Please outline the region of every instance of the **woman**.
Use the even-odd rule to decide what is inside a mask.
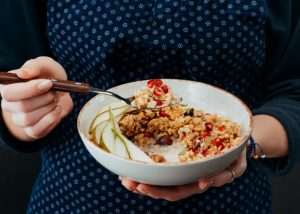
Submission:
[[[13,145],[20,144],[26,147],[26,142],[37,147],[44,145],[42,152],[43,166],[34,188],[27,213],[140,213],[250,213],[254,212],[271,213],[270,189],[267,174],[277,174],[287,172],[295,162],[299,138],[299,89],[298,62],[287,71],[283,71],[280,64],[267,70],[265,66],[266,44],[266,35],[265,26],[268,13],[266,2],[261,0],[245,1],[210,0],[202,1],[112,1],[87,1],[81,0],[75,3],[70,1],[50,0],[47,5],[48,18],[47,33],[52,52],[56,60],[44,56],[28,61],[20,68],[12,71],[22,78],[50,78],[67,79],[88,82],[98,88],[106,88],[135,79],[147,79],[161,77],[188,79],[206,82],[223,88],[242,98],[255,114],[254,123],[253,138],[263,149],[268,159],[256,161],[246,159],[246,150],[230,167],[216,176],[202,180],[196,183],[175,187],[159,187],[136,183],[126,178],[119,178],[101,167],[86,151],[76,132],[76,118],[80,109],[90,97],[81,97],[49,92],[51,82],[44,80],[33,80],[27,83],[1,86],[3,120],[6,128],[18,141],[14,141]],[[273,56],[273,60],[279,57],[284,64],[284,56]],[[2,136],[3,142],[9,146],[11,144]],[[279,8],[273,7],[276,13]],[[271,9],[270,18],[274,15]],[[296,23],[291,21],[291,27]]]

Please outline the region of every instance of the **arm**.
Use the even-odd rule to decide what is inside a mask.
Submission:
[[[270,132],[265,133],[270,135],[269,140],[263,138],[261,132],[257,128],[258,134],[253,133],[257,142],[261,144],[267,154],[270,158],[258,161],[253,161],[254,164],[273,175],[280,175],[286,173],[291,169],[295,162],[299,160],[300,138],[300,56],[299,52],[300,46],[300,22],[299,18],[300,14],[300,2],[294,0],[277,2],[269,1],[270,9],[270,17],[267,31],[269,34],[267,53],[267,65],[264,79],[265,85],[265,102],[260,106],[253,110],[254,115],[266,115],[276,121],[277,125],[267,123]],[[288,149],[288,155],[283,157],[284,153],[280,153]]]
[[[51,56],[49,45],[46,36],[46,8],[45,1],[29,0],[23,1],[13,0],[9,1],[0,1],[0,29],[6,29],[0,32],[0,71],[8,71],[21,66],[27,60],[38,56],[47,55]],[[9,130],[4,122],[1,107],[0,118],[0,147],[24,153],[34,152],[40,150],[52,138],[49,136],[38,142],[30,142],[24,143],[15,138]],[[0,95],[0,102],[2,99]]]
[[[267,158],[272,158],[283,157],[287,155],[288,155],[288,142],[287,135],[285,129],[279,121],[275,118],[271,116],[262,114],[263,115],[258,115],[254,116],[253,121],[254,125],[253,127],[253,131],[252,135],[256,142],[260,144],[263,149],[265,154]]]

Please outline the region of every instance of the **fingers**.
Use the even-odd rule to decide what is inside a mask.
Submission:
[[[199,187],[202,188],[204,187],[202,186],[212,186],[219,187],[224,185],[230,182],[234,179],[241,176],[245,171],[247,167],[246,153],[246,149],[244,149],[241,155],[234,163],[230,165],[230,169],[227,168],[215,176],[204,179],[200,181],[199,182]]]
[[[205,191],[212,186],[220,187],[229,182],[234,178],[238,177],[242,175],[246,169],[247,165],[246,158],[246,150],[245,148],[241,155],[230,167],[230,169],[227,168],[215,176],[201,180],[200,182],[186,185],[165,187],[161,186],[156,186],[138,183],[127,178],[120,177],[123,186],[129,190],[137,193],[149,196],[156,199],[164,199],[170,201],[177,201],[188,197],[195,194],[204,192]]]
[[[61,107],[56,105],[56,103],[52,103],[50,104],[28,113],[20,113],[12,114],[12,121],[17,125],[23,128],[30,126],[32,126],[38,122],[40,120],[46,115],[57,107]]]
[[[50,112],[49,112],[42,117],[37,123],[32,126],[24,128],[25,131],[27,135],[33,138],[38,139],[43,137],[47,135],[56,125],[60,123],[60,121],[64,118],[71,112],[73,107],[73,103],[72,99],[68,93],[61,95],[60,97],[56,107]]]
[[[1,106],[3,110],[9,111],[13,113],[26,113],[31,112],[40,108],[53,102],[57,102],[58,100],[56,93],[52,92],[47,92],[49,93],[46,93],[30,99],[26,99],[22,101],[10,102],[9,102],[4,99],[2,99],[2,101]]]
[[[49,91],[52,86],[52,82],[49,80],[38,79],[40,80],[34,80],[24,83],[18,83],[6,85],[1,86],[1,94],[2,98],[9,102],[14,102],[27,99],[41,95],[46,92]]]
[[[201,192],[206,190],[200,190],[197,183],[184,185],[180,186],[171,186],[169,187],[157,186],[142,184],[138,183],[127,178],[121,177],[120,178],[121,182],[122,180],[122,185],[127,189],[131,191],[139,194],[146,195],[155,199],[164,199],[170,201],[177,201],[190,196]]]
[[[136,182],[132,180],[125,177],[120,176],[119,179],[120,179],[123,186],[130,191],[137,193],[139,193],[136,188],[139,183]]]
[[[56,106],[55,109],[50,112],[40,119],[34,126],[28,127],[25,128],[25,131],[27,134],[29,136],[36,139],[41,138],[45,136],[51,131],[50,129],[59,121],[61,112],[62,112],[62,107],[60,106]]]
[[[27,82],[4,85],[0,85],[0,91],[2,98],[1,104],[5,121],[7,126],[14,136],[21,140],[29,141],[30,140],[43,137],[49,133],[73,108],[73,101],[68,93],[59,93],[49,92],[52,86],[52,81],[49,79],[59,79],[66,80],[67,76],[66,73],[61,65],[49,57],[39,57],[27,61],[20,69],[9,71],[12,73],[16,73],[18,77],[29,80]]]
[[[195,194],[202,192],[198,187],[198,183],[192,183],[194,184],[190,184],[178,186],[163,187],[161,186],[155,186],[143,184],[140,184],[136,187],[138,191],[146,195],[156,199],[164,199],[170,201],[177,201]]]
[[[5,110],[3,111],[3,115],[6,119],[7,124],[9,128],[12,132],[18,139],[26,141],[30,141],[41,138],[45,136],[52,131],[55,126],[65,117],[70,113],[73,107],[73,102],[71,96],[67,93],[60,94],[60,96],[56,99],[52,92],[39,97],[17,102],[10,102],[2,101],[2,105],[4,106]],[[32,107],[33,111],[30,111]],[[34,106],[29,106],[31,104]]]

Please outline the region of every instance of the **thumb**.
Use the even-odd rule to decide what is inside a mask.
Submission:
[[[21,68],[16,71],[17,75],[21,78],[27,79],[38,78],[44,78],[48,79],[51,78],[65,80],[68,78],[64,69],[60,64],[49,57],[42,56],[26,61],[24,64]]]
[[[40,74],[41,70],[37,65],[37,60],[35,59],[32,59],[28,60],[23,64],[21,68],[15,71],[18,77],[24,79],[32,79],[38,77]]]
[[[34,69],[32,69],[24,68],[23,67],[15,71],[16,75],[20,78],[25,79],[32,79],[38,77],[40,74],[40,70]]]

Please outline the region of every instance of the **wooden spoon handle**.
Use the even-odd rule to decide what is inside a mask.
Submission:
[[[72,81],[61,80],[53,79],[49,79],[52,81],[52,85],[53,84],[51,89],[56,91],[69,92],[78,93],[84,95],[88,94],[90,92],[90,88],[89,84],[85,83],[76,82]],[[19,78],[15,73],[0,72],[0,84],[9,84],[27,82],[31,80],[29,79],[23,79]]]

